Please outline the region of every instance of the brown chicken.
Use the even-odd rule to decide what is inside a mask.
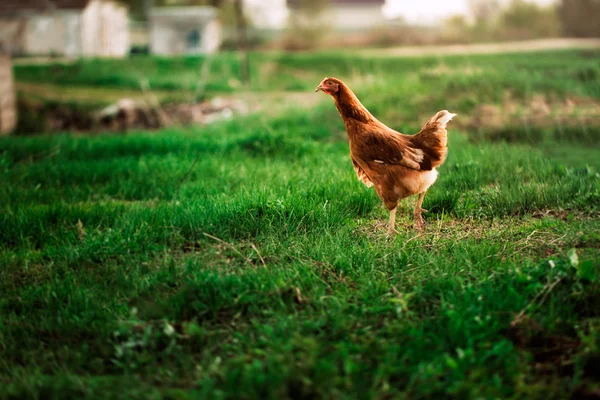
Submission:
[[[421,212],[427,212],[421,208],[426,191],[436,181],[438,173],[436,169],[445,161],[447,154],[447,136],[446,125],[455,115],[446,110],[440,111],[427,121],[419,133],[412,135],[404,135],[388,127],[377,119],[364,107],[356,96],[345,83],[335,78],[324,78],[316,89],[331,95],[342,118],[348,135],[352,163],[359,179],[368,187],[374,186],[377,193],[390,213],[388,235],[396,232],[394,228],[396,211],[399,201],[410,196],[418,195],[414,215],[416,229],[422,229],[424,223]]]

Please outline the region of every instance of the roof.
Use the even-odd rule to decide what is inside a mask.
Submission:
[[[41,12],[54,9],[73,9],[80,10],[85,8],[91,0],[0,0],[0,15],[12,15],[30,11],[34,11]]]
[[[151,16],[168,17],[194,17],[207,19],[211,19],[217,17],[218,11],[216,8],[207,6],[190,6],[188,7],[158,7],[152,8],[151,12]]]
[[[329,3],[333,6],[357,5],[376,6],[382,6],[385,4],[385,0],[330,0]],[[305,2],[302,0],[287,0],[287,5],[290,7],[300,7]]]
[[[182,25],[180,24],[191,25],[206,24],[214,20],[218,17],[218,11],[216,8],[207,6],[190,6],[188,7],[160,7],[152,8],[150,15],[150,19],[154,22],[161,21],[165,23]]]

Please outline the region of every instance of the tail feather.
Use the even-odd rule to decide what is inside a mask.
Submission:
[[[447,124],[453,117],[457,115],[458,114],[452,113],[451,113],[447,110],[442,110],[437,113],[427,122],[426,126],[430,124],[436,124],[436,123],[440,124],[440,127],[445,129]]]
[[[427,170],[438,167],[445,161],[447,154],[447,133],[446,128],[447,124],[453,117],[457,115],[446,110],[442,110],[435,114],[432,118],[428,120],[419,133],[413,136],[412,140],[416,148],[420,149],[424,152],[425,156],[421,164],[421,168]]]

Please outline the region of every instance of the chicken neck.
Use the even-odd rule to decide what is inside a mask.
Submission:
[[[336,107],[342,118],[347,129],[351,126],[355,126],[360,123],[364,124],[371,123],[379,123],[371,113],[365,108],[357,97],[347,85],[341,83],[337,92],[332,96],[335,102]]]

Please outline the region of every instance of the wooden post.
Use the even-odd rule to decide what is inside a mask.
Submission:
[[[149,23],[152,9],[154,6],[154,0],[143,0],[143,16],[146,22]]]
[[[250,62],[248,50],[247,27],[246,19],[244,15],[242,0],[234,0],[234,7],[236,23],[237,33],[238,49],[240,53],[241,81],[245,84],[249,84],[250,80]]]
[[[10,57],[9,55],[0,53],[0,135],[4,134],[8,134],[12,132],[16,126],[17,118],[14,83],[13,82],[12,65]]]

